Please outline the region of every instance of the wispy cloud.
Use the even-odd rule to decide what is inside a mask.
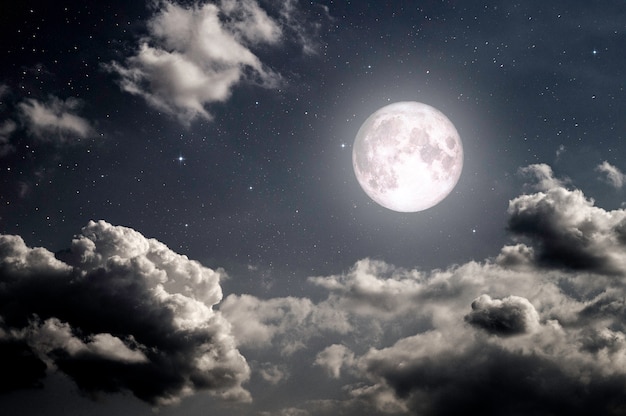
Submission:
[[[626,179],[626,174],[622,173],[620,169],[606,161],[604,161],[596,167],[596,171],[597,171],[607,176],[603,179],[612,186],[617,189],[622,188]]]
[[[312,398],[297,405],[254,410],[260,414],[436,414],[542,414],[547,408],[574,415],[607,414],[626,405],[626,303],[626,210],[607,211],[597,206],[578,189],[568,189],[547,165],[532,165],[524,169],[534,190],[510,200],[508,226],[513,242],[488,259],[428,271],[398,267],[381,260],[361,259],[345,272],[307,279],[320,295],[316,301],[305,297],[259,298],[255,296],[231,294],[221,302],[220,270],[211,270],[130,229],[101,222],[89,224],[72,243],[71,249],[56,256],[43,248],[27,248],[19,236],[0,237],[0,347],[21,358],[33,384],[43,376],[46,362],[69,375],[86,391],[127,388],[143,399],[155,403],[170,402],[199,389],[246,401],[250,397],[243,386],[250,376],[280,397],[304,378],[330,382],[332,398],[302,383]],[[96,364],[108,369],[94,380],[91,372]],[[10,307],[9,299],[18,299],[19,308]],[[254,358],[249,365],[240,353]],[[24,387],[23,378],[13,385]]]
[[[18,107],[22,121],[26,128],[32,135],[41,140],[48,141],[55,141],[65,143],[70,143],[79,139],[91,138],[97,135],[90,122],[76,114],[83,104],[81,100],[71,97],[65,100],[52,96],[46,103],[35,99],[28,98],[18,104]]]

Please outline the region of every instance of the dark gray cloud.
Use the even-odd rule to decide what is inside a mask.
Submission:
[[[509,225],[515,239],[525,241],[506,246],[494,258],[431,271],[400,268],[380,260],[362,259],[345,273],[308,278],[310,283],[328,292],[327,297],[316,303],[304,298],[259,299],[251,296],[229,297],[223,312],[232,322],[245,350],[262,355],[266,362],[289,360],[286,355],[274,353],[297,333],[301,351],[310,357],[311,368],[334,382],[344,383],[341,398],[307,402],[297,408],[311,415],[341,413],[448,415],[464,413],[494,415],[621,414],[626,407],[626,321],[624,317],[624,252],[619,230],[623,228],[624,210],[607,211],[594,205],[580,190],[567,188],[568,180],[556,178],[548,165],[532,165],[522,170],[531,177],[530,192],[511,200]],[[323,317],[331,323],[324,326],[317,317]]]
[[[555,179],[550,168],[546,165],[531,165],[523,171],[537,178],[539,192],[520,196],[510,201],[508,228],[515,235],[530,240],[535,250],[535,259],[540,265],[605,274],[620,274],[626,271],[626,263],[622,254],[623,246],[616,238],[620,236],[626,216],[626,211],[622,210],[606,211],[594,205],[593,200],[586,198],[580,190],[568,190],[559,179]]]
[[[206,390],[220,396],[236,400],[249,400],[249,393],[240,386],[249,378],[249,366],[236,348],[230,332],[230,325],[212,307],[221,300],[220,278],[224,276],[223,271],[209,269],[170,250],[160,242],[146,238],[132,229],[114,226],[101,221],[89,223],[73,241],[70,250],[59,254],[60,260],[52,253],[42,248],[28,248],[18,236],[0,235],[0,340],[7,355],[3,359],[21,359],[25,370],[22,377],[29,380],[15,379],[5,373],[3,380],[5,389],[36,384],[41,377],[41,362],[68,375],[87,393],[130,391],[141,399],[154,404],[175,402],[197,390]]]
[[[531,332],[536,329],[539,324],[539,317],[533,306],[527,299],[516,296],[510,296],[501,300],[493,299],[488,295],[482,295],[471,303],[472,311],[464,317],[467,322],[492,334],[503,336],[512,336]]]
[[[65,100],[52,96],[45,102],[30,98],[26,99],[18,104],[21,118],[23,123],[28,131],[35,137],[41,140],[56,142],[72,142],[78,139],[92,138],[98,135],[89,121],[82,117],[76,114],[83,104],[81,100],[71,97]]]
[[[445,415],[468,414],[495,415],[586,415],[590,414],[617,415],[623,412],[626,401],[623,395],[626,378],[623,374],[607,376],[597,373],[587,374],[587,379],[579,378],[557,363],[538,354],[521,354],[492,345],[476,343],[467,349],[456,349],[451,345],[418,360],[418,353],[410,360],[409,346],[420,350],[417,338],[413,340],[405,340],[388,349],[371,353],[361,358],[360,365],[370,377],[389,387],[406,407],[406,413],[421,415]],[[375,397],[380,409],[384,409],[381,397]],[[399,348],[405,353],[398,357]]]

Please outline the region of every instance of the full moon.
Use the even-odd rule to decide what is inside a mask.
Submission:
[[[458,132],[450,120],[438,110],[426,104],[415,102],[398,102],[381,108],[367,118],[357,133],[353,148],[353,166],[358,182],[369,197],[382,206],[391,210],[401,212],[415,212],[425,210],[439,203],[453,190],[459,179],[463,165],[463,148]]]

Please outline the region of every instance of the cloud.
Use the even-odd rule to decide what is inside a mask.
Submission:
[[[47,102],[43,102],[33,99],[26,99],[18,104],[21,118],[27,130],[37,138],[41,140],[49,141],[70,142],[80,139],[90,138],[96,135],[95,131],[89,122],[85,119],[75,114],[77,110],[79,110],[83,103],[78,99],[74,98],[69,98],[64,101],[56,97],[51,97]]]
[[[13,152],[15,149],[14,145],[10,142],[10,138],[12,134],[17,128],[17,124],[12,120],[8,119],[1,123],[0,124],[0,158],[8,154]]]
[[[534,182],[526,185],[536,190],[545,190],[557,187],[562,187],[569,183],[569,179],[560,179],[555,177],[551,167],[546,164],[533,164],[519,169],[519,173],[524,177],[531,178]]]
[[[282,47],[287,42],[299,44],[306,53],[313,53],[321,23],[311,24],[308,18],[299,9],[295,0],[265,3],[273,12],[271,17],[255,0],[222,0],[214,4],[195,1],[185,6],[165,0],[157,2],[156,13],[147,22],[148,35],[140,40],[136,53],[122,62],[113,62],[103,67],[120,76],[119,86],[126,92],[143,97],[150,106],[178,118],[182,123],[187,124],[198,118],[209,120],[213,118],[206,106],[213,103],[224,102],[230,97],[234,87],[242,82],[268,88],[274,88],[284,83],[281,75],[262,62],[252,49]]]
[[[273,44],[279,42],[283,34],[279,26],[278,22],[269,17],[267,13],[263,10],[255,0],[221,0],[221,12],[225,14],[231,20],[229,28],[235,36],[241,43],[248,42],[253,44],[266,43]]]
[[[503,336],[511,336],[533,332],[539,324],[539,316],[531,303],[526,298],[515,296],[510,296],[501,300],[493,299],[488,295],[482,295],[471,303],[472,311],[464,317],[467,322],[492,334]]]
[[[609,162],[605,161],[596,167],[596,171],[606,175],[605,181],[612,186],[617,189],[622,188],[626,179],[626,175],[620,171],[617,167],[612,165]]]
[[[334,378],[340,378],[342,367],[352,366],[354,361],[354,353],[343,345],[333,344],[316,355],[315,364],[325,368],[330,376]]]
[[[281,22],[284,28],[292,33],[292,35],[301,46],[304,53],[308,55],[314,55],[318,53],[320,47],[319,34],[324,22],[330,22],[334,20],[329,13],[329,8],[324,5],[311,3],[306,6],[316,11],[317,15],[324,18],[311,22],[307,18],[303,12],[302,8],[298,8],[298,0],[285,0],[281,2],[282,7],[279,12],[281,18]]]
[[[317,302],[293,298],[262,299],[247,297],[231,297],[224,315],[235,318],[236,334],[261,325],[263,336],[249,337],[244,348],[286,365],[289,356],[272,354],[293,331],[303,342],[300,351],[309,354],[311,366],[336,383],[343,383],[341,399],[310,401],[300,407],[312,415],[333,413],[354,414],[418,414],[441,415],[465,413],[493,415],[502,414],[621,414],[626,407],[626,329],[624,225],[624,210],[608,211],[594,205],[580,190],[566,188],[567,180],[556,178],[548,165],[533,165],[521,170],[532,180],[528,188],[534,191],[514,198],[509,205],[509,228],[516,243],[505,247],[493,258],[430,271],[400,268],[380,260],[362,259],[343,274],[311,277],[308,282],[328,293]],[[329,310],[335,312],[334,325],[321,326],[314,317]],[[237,316],[238,302],[245,312]],[[263,340],[263,346],[251,340]]]
[[[44,248],[29,248],[19,236],[0,235],[0,349],[11,355],[2,359],[26,360],[23,367],[30,368],[28,380],[3,377],[6,389],[36,385],[42,377],[41,365],[67,374],[86,393],[129,391],[139,398],[153,404],[172,403],[196,391],[205,390],[224,398],[245,401],[250,399],[249,393],[241,387],[250,375],[246,361],[236,348],[229,324],[213,307],[222,297],[219,281],[224,277],[224,271],[208,269],[184,256],[175,253],[156,240],[146,238],[132,229],[113,226],[103,221],[91,221],[74,240],[70,249],[55,255]]]
[[[279,23],[273,19],[253,0],[239,1],[224,0],[217,4],[195,2],[189,6],[178,5],[168,1],[159,1],[159,8],[147,24],[149,35],[141,41],[138,51],[123,63],[114,62],[105,68],[121,76],[120,85],[124,91],[143,97],[154,108],[177,117],[182,123],[188,123],[197,118],[211,119],[210,113],[205,109],[205,105],[228,99],[234,86],[243,81],[270,88],[280,84],[280,76],[263,64],[249,47],[262,44],[273,45],[281,41],[282,33]]]
[[[26,370],[14,386],[36,386],[42,382],[42,366],[67,373],[87,392],[129,390],[148,402],[169,402],[201,389],[249,400],[242,386],[252,371],[265,388],[251,389],[265,395],[260,406],[249,410],[261,414],[417,414],[444,415],[464,413],[492,415],[505,414],[623,414],[626,407],[626,257],[625,210],[603,210],[577,189],[568,189],[546,164],[522,169],[531,177],[530,192],[510,200],[508,225],[514,244],[504,246],[493,258],[428,271],[394,266],[381,260],[361,259],[343,273],[308,278],[318,295],[316,299],[289,297],[262,299],[248,294],[231,294],[220,303],[222,270],[209,270],[130,229],[101,222],[87,225],[68,251],[55,255],[44,249],[29,249],[18,236],[3,236],[0,242],[0,317],[0,350],[18,354]],[[304,389],[310,400],[284,401],[284,395]],[[239,350],[255,358],[250,371]]]
[[[288,356],[305,347],[305,343],[312,337],[320,335],[322,331],[337,332],[346,332],[349,325],[341,313],[337,313],[322,305],[314,305],[311,300],[304,298],[287,297],[265,300],[249,295],[230,295],[220,304],[220,311],[232,325],[233,330],[238,346],[250,348],[267,348],[277,345],[282,355]]]

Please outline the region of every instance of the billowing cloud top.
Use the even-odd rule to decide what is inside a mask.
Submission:
[[[556,178],[548,165],[532,165],[521,171],[534,179],[533,192],[511,200],[509,210],[509,228],[517,242],[503,248],[498,256],[480,263],[472,262],[429,272],[399,268],[379,260],[363,259],[343,274],[310,278],[311,283],[328,291],[327,299],[307,305],[307,319],[280,319],[264,313],[246,321],[240,318],[241,307],[261,310],[282,303],[281,317],[291,315],[287,305],[302,305],[303,299],[286,298],[266,300],[228,296],[224,313],[232,321],[236,332],[280,347],[293,329],[310,345],[318,346],[323,338],[326,346],[312,351],[311,366],[332,379],[345,380],[343,399],[303,404],[298,409],[306,414],[416,414],[423,415],[483,414],[488,415],[515,414],[619,414],[626,404],[626,321],[624,317],[625,250],[623,233],[626,210],[607,211],[597,206],[580,191],[566,188],[568,181]],[[313,317],[333,312],[332,325],[321,326]],[[242,344],[242,351],[260,351],[258,344]],[[261,347],[270,356],[267,344]]]
[[[86,392],[129,390],[139,398],[154,404],[172,402],[197,390],[207,390],[215,394],[238,400],[249,400],[249,394],[240,386],[249,376],[248,364],[235,347],[229,324],[212,308],[222,297],[219,281],[224,272],[209,269],[170,250],[160,242],[146,238],[132,229],[113,226],[103,221],[89,223],[73,241],[71,249],[58,255],[62,260],[43,248],[28,248],[19,236],[0,235],[0,346],[16,355],[29,357],[30,379],[23,377],[13,384],[5,379],[5,389],[37,383],[46,366],[66,373]],[[10,361],[12,357],[4,355],[3,359]]]

